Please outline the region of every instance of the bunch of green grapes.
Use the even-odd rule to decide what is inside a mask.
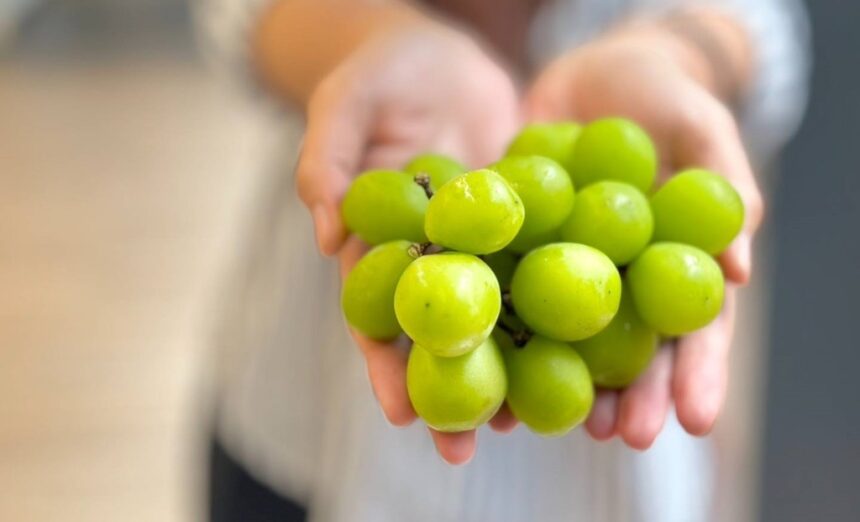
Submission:
[[[529,125],[512,142],[504,158],[486,168],[470,170],[452,158],[430,153],[413,158],[402,170],[371,170],[357,177],[343,200],[342,215],[350,231],[372,246],[345,279],[342,297],[344,316],[353,329],[375,340],[391,340],[405,334],[413,341],[407,368],[407,392],[417,413],[435,430],[452,432],[473,429],[488,421],[506,400],[513,414],[537,434],[556,436],[568,432],[589,416],[596,387],[623,388],[635,381],[652,361],[660,336],[683,335],[709,324],[721,311],[724,289],[723,273],[712,256],[724,251],[741,229],[745,212],[738,194],[723,177],[703,169],[683,170],[654,192],[658,159],[649,135],[632,121],[609,117],[583,126],[572,122]]]

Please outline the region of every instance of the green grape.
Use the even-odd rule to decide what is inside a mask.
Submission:
[[[518,258],[513,254],[507,251],[503,250],[483,257],[484,262],[488,265],[496,276],[500,287],[503,290],[509,289],[512,277],[518,262]]]
[[[592,407],[594,396],[592,381],[587,366],[577,352],[569,344],[540,336],[533,336],[522,349],[513,347],[512,343],[501,344],[508,376],[507,402],[513,414],[533,431],[544,436],[558,436],[564,434],[586,419]]]
[[[394,313],[394,291],[402,273],[413,259],[408,252],[412,244],[408,241],[393,241],[374,247],[357,262],[344,281],[340,302],[346,322],[355,329],[372,339],[384,340],[396,338],[401,332],[400,326]]]
[[[504,178],[492,170],[484,169],[470,172],[455,178],[441,187],[431,199],[426,212],[425,231],[431,242],[451,249],[474,254],[488,254],[500,250],[510,243],[519,231],[524,221],[523,202]]]
[[[602,181],[589,185],[578,193],[576,203],[571,214],[560,230],[561,240],[589,245],[603,251],[617,266],[625,265],[634,259],[649,243],[653,228],[653,220],[648,201],[640,191],[631,185],[613,181]]]
[[[681,335],[698,329],[710,323],[720,313],[724,295],[724,280],[719,266],[707,253],[695,247],[678,243],[661,242],[650,245],[628,268],[626,276],[636,309],[643,320],[660,333],[667,335]]]
[[[505,155],[509,156],[532,155],[542,156],[556,161],[569,173],[574,161],[574,149],[582,128],[579,124],[571,122],[556,122],[552,123],[535,123],[528,125],[521,130],[509,145]]]
[[[541,156],[510,156],[489,167],[503,176],[510,184],[522,200],[525,213],[525,219],[519,232],[507,247],[511,251],[524,253],[539,245],[546,235],[557,229],[569,215],[574,206],[574,188],[569,176],[559,164],[552,160]]]
[[[382,340],[394,338],[400,333],[401,329],[394,312],[394,293],[402,273],[414,259],[407,253],[412,243],[402,240],[385,243],[372,249],[358,261],[344,281],[341,302],[347,322],[356,330],[371,338]]]
[[[744,219],[744,207],[741,198],[729,182],[720,175],[704,169],[688,169],[677,174],[668,181],[652,196],[651,203],[655,223],[654,236],[656,241],[673,241],[693,245],[711,254],[717,254],[725,250],[741,229]]]
[[[405,333],[414,341],[435,355],[453,357],[467,352],[478,346],[490,333],[499,314],[501,303],[499,285],[491,269],[475,256],[459,253],[448,252],[439,254],[421,256],[410,264],[402,274],[394,295],[394,305],[396,316]]]
[[[571,243],[555,243],[534,249],[520,261],[511,284],[511,297],[518,316],[534,331],[550,338],[566,341],[580,340],[595,334],[606,326],[617,312],[621,295],[621,281],[618,271],[610,259],[603,253],[589,246]]]
[[[429,175],[430,179],[430,186],[433,191],[437,190],[448,181],[461,174],[465,173],[468,169],[463,165],[450,157],[439,154],[426,153],[416,156],[408,163],[404,169],[405,172],[414,176],[423,173]]]
[[[416,412],[430,427],[443,432],[458,432],[473,429],[485,423],[497,412],[504,400],[507,388],[507,379],[503,357],[493,337],[489,337],[472,351],[457,357],[438,357],[418,344],[414,344],[410,353],[407,366],[407,389],[410,400]]]
[[[645,193],[649,191],[654,181],[657,169],[657,157],[655,149],[647,133],[632,121],[620,118],[605,118],[593,122],[585,126],[576,144],[574,153],[575,157],[570,173],[577,187],[582,188],[591,183],[603,180],[615,180],[630,183]]]
[[[622,388],[631,384],[648,366],[656,351],[658,340],[656,332],[642,321],[635,309],[629,289],[625,284],[622,291],[622,297],[618,312],[608,326],[594,336],[572,343],[587,365],[595,385],[608,388]]]
[[[375,245],[389,241],[401,239],[419,242],[427,241],[423,228],[425,211],[428,205],[428,200],[423,189],[413,181],[412,176],[403,172],[388,170],[371,170],[360,175],[352,183],[345,196],[342,207],[342,215],[347,228],[369,244]]]

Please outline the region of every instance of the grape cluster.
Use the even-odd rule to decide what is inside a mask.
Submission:
[[[744,209],[739,195],[723,177],[704,169],[682,170],[653,192],[658,164],[656,151],[648,135],[632,121],[608,117],[583,126],[573,123],[532,124],[523,129],[510,145],[506,157],[484,169],[469,171],[455,160],[434,153],[416,157],[402,170],[371,170],[358,176],[343,201],[342,213],[349,230],[374,247],[356,265],[344,283],[341,305],[350,327],[373,339],[388,340],[405,333],[413,342],[407,366],[407,392],[416,411],[430,426],[443,432],[473,429],[489,420],[506,400],[514,415],[536,433],[553,436],[565,433],[588,417],[596,387],[622,388],[631,384],[652,361],[660,336],[677,336],[699,329],[715,319],[723,305],[724,275],[712,256],[724,251],[743,225]]]

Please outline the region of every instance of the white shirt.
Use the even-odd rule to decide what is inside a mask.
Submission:
[[[619,443],[593,443],[579,429],[560,439],[541,439],[521,427],[507,437],[481,429],[477,455],[469,465],[453,469],[438,458],[424,426],[419,422],[404,430],[387,425],[368,385],[364,363],[346,332],[339,307],[339,279],[334,261],[322,259],[316,251],[310,217],[297,198],[289,166],[294,166],[303,125],[296,114],[278,114],[263,100],[258,110],[274,115],[268,120],[278,141],[260,167],[277,165],[260,189],[260,200],[227,295],[216,338],[219,356],[217,435],[230,453],[264,483],[308,506],[312,521],[384,522],[615,520],[691,521],[708,520],[713,462],[708,440],[688,437],[673,418],[650,451],[638,454]],[[749,28],[759,56],[755,85],[741,119],[747,142],[759,158],[767,158],[795,130],[805,99],[807,25],[799,3],[793,0],[711,1],[736,11]],[[536,64],[593,37],[632,11],[655,12],[680,2],[583,0],[551,2],[535,19],[531,45]],[[198,0],[196,12],[212,59],[237,77],[248,74],[247,32],[264,0]]]

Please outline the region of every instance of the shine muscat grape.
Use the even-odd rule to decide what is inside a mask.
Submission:
[[[375,339],[388,340],[404,333],[413,340],[407,368],[407,390],[415,410],[433,429],[459,431],[475,428],[491,418],[506,399],[514,415],[536,433],[551,436],[565,433],[586,419],[594,399],[594,387],[625,388],[644,372],[656,351],[658,335],[679,336],[707,325],[720,313],[724,292],[723,275],[712,256],[725,250],[743,224],[743,206],[737,192],[720,175],[700,169],[688,169],[671,178],[648,199],[657,171],[657,155],[648,135],[632,121],[608,117],[582,127],[572,123],[533,124],[523,129],[510,145],[507,156],[488,168],[469,172],[455,160],[438,154],[419,155],[401,171],[375,170],[359,175],[345,196],[342,212],[348,229],[375,247],[359,262],[343,284],[342,304],[348,324],[355,330]]]

